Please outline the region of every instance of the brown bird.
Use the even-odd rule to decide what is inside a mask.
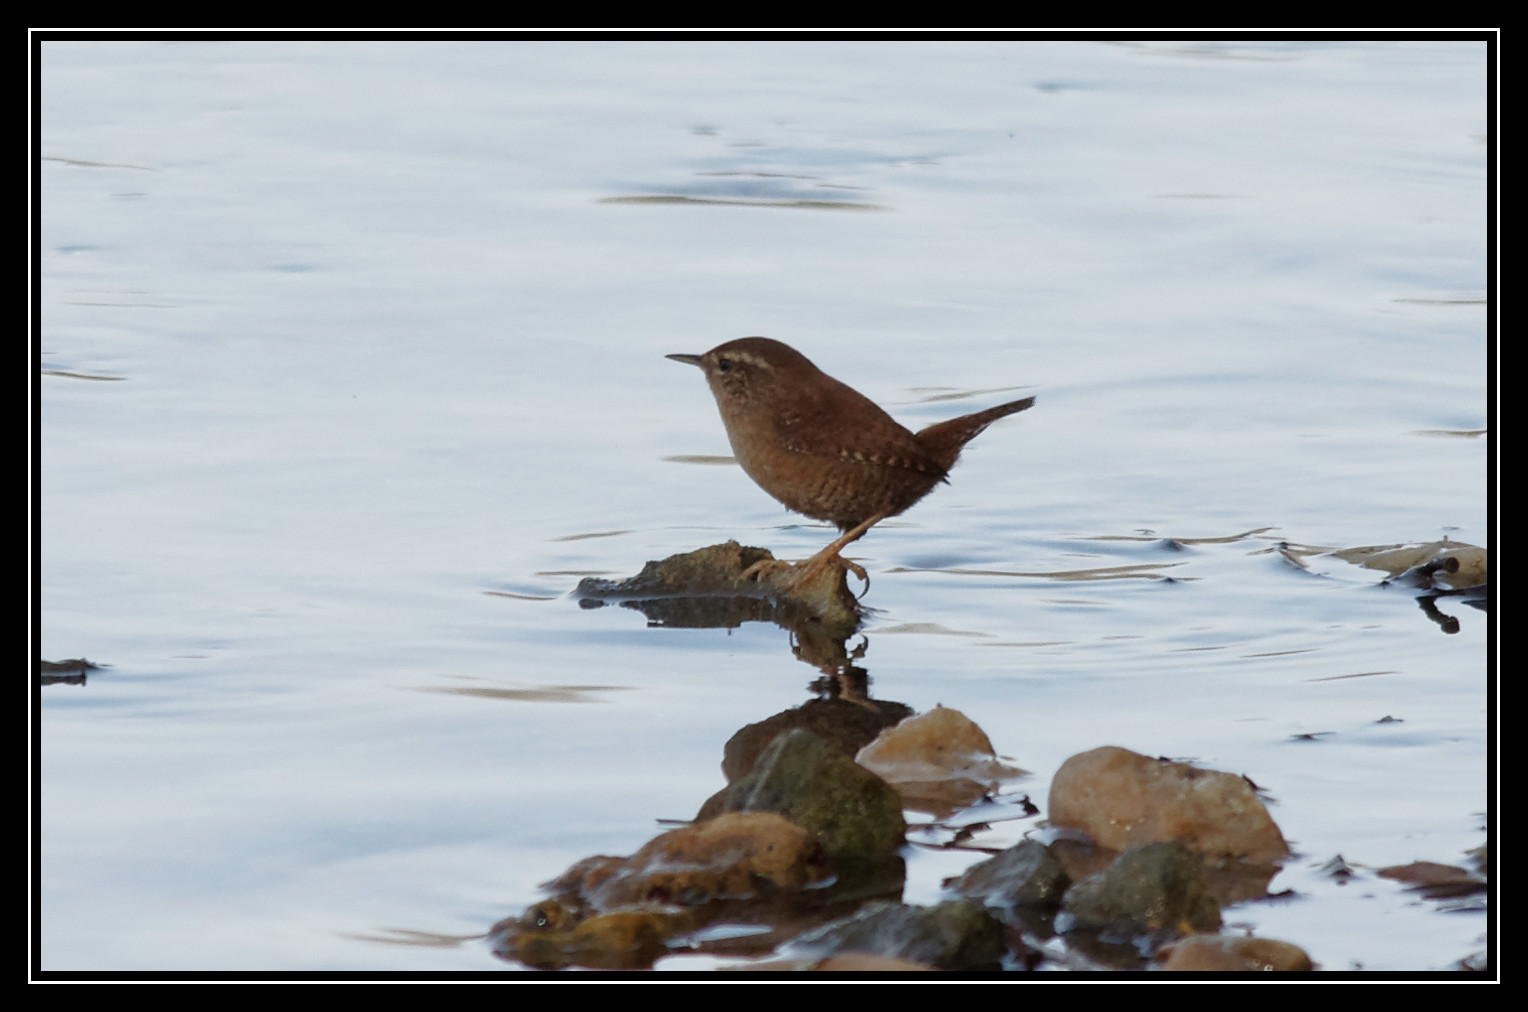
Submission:
[[[945,480],[964,446],[994,421],[1033,406],[1033,396],[910,432],[863,395],[819,370],[807,358],[784,343],[763,337],[747,337],[723,344],[703,354],[674,354],[666,357],[701,368],[711,388],[737,461],[757,484],[791,510],[836,524],[844,534],[806,563],[806,572],[826,562],[880,520],[903,513]]]

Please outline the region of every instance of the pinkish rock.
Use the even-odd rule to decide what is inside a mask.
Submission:
[[[1149,757],[1118,747],[1106,746],[1068,758],[1057,773],[1051,785],[1048,815],[1051,826],[1082,829],[1097,844],[1120,852],[1150,842],[1176,840],[1206,857],[1230,857],[1261,865],[1272,865],[1288,855],[1288,846],[1249,782],[1237,775]]]

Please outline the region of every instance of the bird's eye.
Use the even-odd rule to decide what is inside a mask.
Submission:
[[[733,364],[731,359],[724,357],[722,357],[717,360],[717,370],[720,372],[727,372],[731,370]]]

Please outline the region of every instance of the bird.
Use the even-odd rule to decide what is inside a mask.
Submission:
[[[670,354],[665,357],[700,368],[710,386],[736,459],[752,480],[791,511],[836,525],[842,535],[803,565],[803,574],[821,566],[883,519],[905,512],[947,479],[964,446],[995,421],[1034,406],[1035,397],[1027,397],[928,426],[915,433],[901,425],[868,398],[820,370],[807,357],[781,341],[755,336],[728,341],[702,354]],[[845,560],[863,579],[863,570]]]

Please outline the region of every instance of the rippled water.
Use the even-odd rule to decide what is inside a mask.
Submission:
[[[693,463],[729,451],[701,377],[662,358],[754,333],[785,340],[913,426],[1033,393],[1038,406],[988,429],[936,493],[853,548],[873,578],[864,662],[877,698],[963,710],[1032,777],[1018,785],[1042,806],[1050,774],[1068,755],[1110,743],[1247,774],[1274,797],[1273,815],[1299,854],[1274,883],[1299,898],[1226,911],[1226,921],[1302,944],[1325,969],[1442,969],[1483,947],[1487,915],[1420,900],[1372,870],[1417,859],[1459,863],[1486,838],[1488,613],[1444,597],[1456,633],[1374,572],[1328,559],[1302,571],[1276,550],[1281,543],[1343,547],[1450,539],[1488,547],[1486,45],[1456,42],[855,42],[45,42],[41,57],[40,656],[110,665],[40,694],[41,965],[44,970],[418,971],[504,968],[473,935],[540,896],[537,885],[589,853],[627,854],[721,787],[720,748],[734,730],[806,700],[815,670],[795,660],[780,628],[653,629],[633,610],[583,610],[566,595],[584,574],[634,574],[645,561],[731,538],[802,558],[832,531],[786,513],[734,467]],[[905,899],[928,903],[972,855],[916,851]],[[1361,873],[1343,882],[1320,870],[1338,854]],[[996,829],[989,843],[1015,839],[1036,820]]]

